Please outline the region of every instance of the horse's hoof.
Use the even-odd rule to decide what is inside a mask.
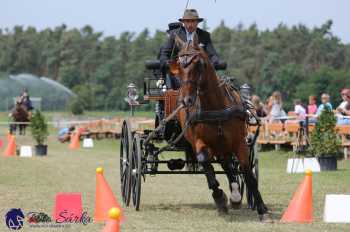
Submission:
[[[213,197],[216,205],[220,214],[227,214],[228,212],[228,200],[226,194],[221,190],[220,189],[221,193],[219,193],[219,196],[215,196],[214,192],[213,195]]]
[[[237,209],[241,208],[241,202],[242,198],[239,189],[239,185],[237,183],[233,182],[232,184],[231,182],[231,191],[230,200],[231,206],[233,209]]]
[[[270,213],[267,213],[259,215],[259,218],[262,223],[272,223],[274,222],[272,218]]]

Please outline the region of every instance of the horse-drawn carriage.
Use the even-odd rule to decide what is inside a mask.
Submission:
[[[254,115],[248,101],[243,100],[239,90],[230,84],[227,79],[221,80],[220,84],[235,92],[242,104],[237,107],[231,107],[222,111],[211,111],[192,114],[188,112],[180,89],[174,90],[160,84],[159,80],[165,80],[168,73],[162,72],[159,61],[148,61],[144,64],[149,75],[144,78],[144,102],[156,102],[155,124],[154,129],[148,129],[141,131],[133,131],[129,119],[123,120],[120,150],[120,173],[122,200],[125,206],[129,206],[131,199],[136,211],[140,208],[141,191],[142,181],[146,180],[146,175],[173,174],[209,174],[204,163],[198,162],[199,156],[194,154],[194,146],[186,137],[186,131],[192,130],[191,126],[195,124],[214,124],[219,136],[226,136],[226,122],[243,114],[243,118],[237,120],[241,120],[247,132],[250,125],[255,127],[254,134],[246,134],[244,143],[247,148],[247,159],[249,170],[243,173],[241,169],[241,161],[231,152],[229,160],[226,167],[218,156],[211,156],[209,163],[214,165],[213,174],[227,174],[230,181],[236,183],[240,196],[246,196],[248,208],[257,209],[260,215],[266,214],[267,210],[257,189],[257,182],[259,173],[257,156],[255,146],[260,126],[259,121]],[[184,152],[184,159],[161,159],[160,153],[171,151]],[[226,64],[220,64],[214,69],[226,69]],[[254,177],[254,181],[244,175],[249,172]],[[213,190],[218,186],[211,187],[210,180],[207,175],[209,188]],[[191,119],[183,123],[181,115]],[[190,80],[182,80],[181,85],[189,84]],[[221,164],[224,171],[218,169],[217,163]],[[215,198],[214,191],[213,196],[215,203],[220,204]],[[239,204],[243,201],[240,197]],[[230,177],[228,172],[232,173]],[[252,186],[256,186],[255,190]]]

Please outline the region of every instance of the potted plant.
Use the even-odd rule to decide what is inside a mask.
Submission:
[[[325,108],[320,115],[317,122],[314,130],[311,134],[310,139],[310,149],[311,153],[317,157],[320,165],[321,171],[326,170],[337,170],[337,156],[339,152],[341,145],[340,141],[336,133],[336,117],[332,111],[329,107],[325,107]]]
[[[48,126],[44,116],[39,110],[36,110],[34,115],[32,116],[30,124],[31,129],[31,133],[33,137],[37,144],[35,147],[35,154],[41,156],[43,156],[47,154],[47,145],[44,144],[49,134],[48,131]]]

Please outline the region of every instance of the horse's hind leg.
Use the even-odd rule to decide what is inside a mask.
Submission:
[[[202,166],[207,179],[209,189],[213,190],[212,194],[213,198],[218,209],[220,213],[227,213],[228,211],[227,202],[227,198],[224,192],[224,191],[219,188],[219,183],[216,178],[215,175],[215,171],[209,159],[208,149],[203,149],[198,152],[197,153],[197,159],[198,161]]]
[[[26,125],[23,125],[22,130],[22,134],[25,135],[26,133]]]
[[[241,207],[242,198],[239,187],[240,187],[238,183],[238,173],[235,171],[232,157],[229,156],[222,160],[221,161],[221,165],[227,176],[229,183],[231,195],[230,196],[230,201],[232,208],[237,209]]]
[[[266,222],[271,222],[270,214],[268,213],[268,209],[265,204],[258,189],[258,184],[252,170],[250,169],[249,164],[248,150],[247,146],[245,142],[241,142],[238,152],[238,158],[240,162],[241,171],[243,172],[244,177],[246,185],[250,192],[252,192],[257,206],[257,211],[259,215],[260,220]]]
[[[23,125],[19,125],[19,133],[20,135],[24,135],[24,129]]]

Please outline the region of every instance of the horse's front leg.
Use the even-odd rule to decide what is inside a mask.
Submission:
[[[238,182],[237,171],[235,171],[234,166],[233,160],[231,156],[227,156],[222,160],[221,161],[221,165],[227,176],[231,193],[229,199],[230,197],[230,201],[232,208],[237,209],[241,207],[242,199]]]
[[[227,197],[224,192],[224,191],[219,188],[219,183],[216,178],[215,175],[215,171],[210,161],[209,153],[207,148],[203,142],[199,140],[199,141],[196,142],[196,149],[197,159],[199,163],[203,168],[203,171],[207,179],[209,189],[213,190],[212,195],[212,196],[218,209],[220,213],[226,213],[228,212],[227,201]]]

